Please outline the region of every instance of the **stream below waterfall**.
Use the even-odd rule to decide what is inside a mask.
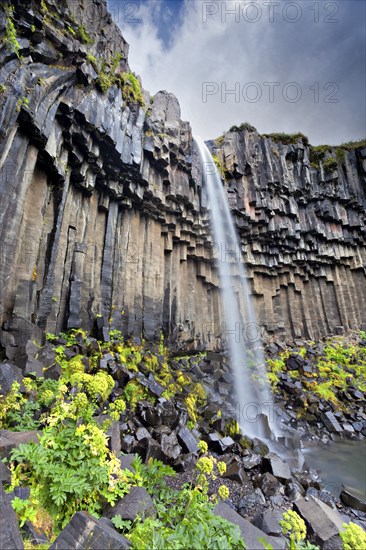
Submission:
[[[303,450],[306,463],[317,470],[327,490],[335,496],[338,497],[342,489],[342,484],[351,488],[354,493],[362,499],[366,499],[366,440],[357,441],[345,440],[332,443],[328,446],[309,446]]]

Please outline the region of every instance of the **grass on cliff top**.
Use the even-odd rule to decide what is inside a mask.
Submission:
[[[286,145],[297,144],[301,140],[305,146],[309,145],[309,141],[308,137],[301,133],[301,132],[289,134],[284,133],[274,133],[264,134],[260,137],[268,138],[277,143],[281,143]]]

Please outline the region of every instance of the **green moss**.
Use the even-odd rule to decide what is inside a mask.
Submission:
[[[366,139],[361,139],[363,140],[345,142],[338,147],[349,150],[353,150],[357,148],[366,147]]]
[[[98,77],[96,83],[99,88],[103,94],[106,94],[110,87],[112,86],[113,82],[111,76],[103,72],[101,72]]]
[[[244,122],[238,126],[234,125],[231,128],[230,126],[229,132],[238,132],[242,131],[255,132],[257,131],[255,127],[249,123],[248,122]]]
[[[225,139],[223,135],[215,139],[215,145],[219,147],[220,146],[223,144],[224,140]]]
[[[269,138],[274,142],[288,145],[293,144],[297,144],[300,139],[305,146],[309,145],[309,141],[307,136],[306,136],[300,132],[291,134],[281,133],[276,133],[264,134],[261,136],[265,138]]]
[[[5,45],[6,49],[14,53],[19,59],[20,45],[17,39],[17,34],[16,29],[14,23],[14,10],[13,6],[5,6],[4,8],[6,15],[6,24],[4,36],[1,38],[1,42]]]
[[[323,167],[326,173],[329,173],[334,171],[337,169],[338,163],[336,159],[332,157],[330,157],[323,162]]]
[[[217,155],[213,153],[212,155],[213,161],[214,159],[215,164],[219,171],[223,180],[226,181],[226,178],[224,166],[222,162]]]
[[[88,53],[86,57],[87,61],[89,62],[95,66],[97,66],[97,61],[96,57],[89,53]]]
[[[142,106],[146,105],[145,104],[141,88],[140,83],[136,76],[131,72],[124,72],[121,76],[123,88],[122,86],[122,96],[125,101],[138,103]]]
[[[343,163],[345,159],[345,151],[343,148],[339,147],[337,147],[335,152],[338,163]]]
[[[94,43],[94,41],[90,35],[88,33],[83,25],[79,25],[77,28],[76,35],[79,40],[83,43],[87,45]]]

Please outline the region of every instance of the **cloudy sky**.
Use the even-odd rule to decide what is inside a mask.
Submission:
[[[366,137],[366,87],[365,83],[366,51],[365,37],[366,27],[366,0],[255,0],[209,1],[201,0],[108,0],[110,12],[130,45],[130,66],[142,79],[144,87],[153,94],[162,89],[173,92],[180,101],[183,118],[191,122],[194,133],[206,139],[215,138],[232,125],[248,121],[262,133],[301,131],[308,135],[312,144],[335,144]]]

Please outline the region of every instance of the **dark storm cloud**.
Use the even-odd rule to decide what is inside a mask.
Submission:
[[[122,31],[130,43],[130,65],[142,77],[144,86],[153,93],[160,89],[166,89],[176,94],[181,103],[183,116],[191,121],[194,131],[206,139],[215,137],[230,126],[248,120],[262,132],[281,131],[301,131],[308,135],[312,143],[335,143],[363,137],[365,133],[365,64],[365,2],[361,0],[323,1],[241,1],[213,2],[186,0],[180,10],[175,2],[176,13],[169,9],[165,0],[147,0],[138,4],[139,24],[119,20]],[[235,10],[235,14],[229,14],[224,11]],[[236,89],[236,94],[224,93]]]

